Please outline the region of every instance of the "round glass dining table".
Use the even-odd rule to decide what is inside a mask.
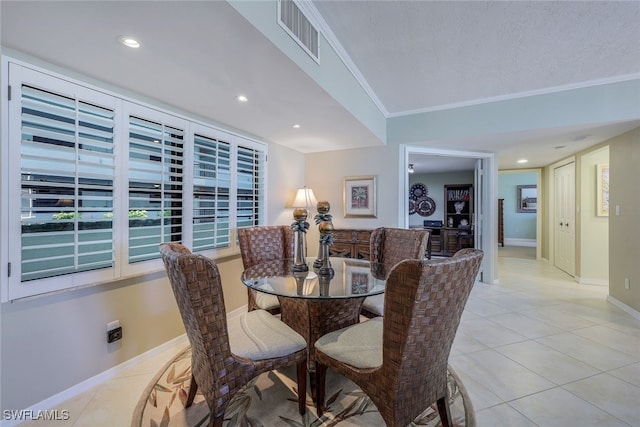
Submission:
[[[309,267],[309,271],[293,272],[294,259],[286,259],[271,261],[248,268],[242,274],[242,282],[247,286],[260,292],[276,295],[280,301],[281,311],[281,319],[305,338],[308,349],[308,365],[312,384],[314,383],[315,359],[315,341],[325,334],[359,322],[362,303],[366,297],[383,293],[388,273],[385,265],[362,260],[332,257],[330,263],[334,271],[332,276],[321,275],[313,268],[314,258],[306,258],[306,262]]]
[[[320,274],[318,269],[313,268],[314,258],[306,258],[306,262],[309,267],[309,271],[297,272],[293,271],[294,259],[286,259],[271,261],[253,266],[244,271],[242,275],[242,282],[247,286],[255,290],[280,297],[308,299],[361,299],[365,297],[383,293],[386,281],[385,266],[381,264],[372,264],[366,260],[356,260],[347,258],[331,257],[330,261],[334,274],[330,276]]]

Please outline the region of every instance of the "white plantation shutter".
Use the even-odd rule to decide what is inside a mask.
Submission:
[[[3,232],[0,247],[8,278],[0,283],[0,298],[3,302],[55,291],[105,283],[162,269],[158,246],[164,242],[182,242],[194,251],[217,257],[237,254],[236,228],[265,224],[266,145],[184,117],[142,104],[33,66],[7,59],[8,71],[0,76],[11,96],[4,100],[0,149],[0,190],[0,228]]]
[[[263,223],[263,203],[264,187],[263,183],[265,175],[264,171],[265,163],[265,153],[261,150],[240,145],[237,152],[237,228],[256,226]]]
[[[231,243],[230,199],[231,181],[231,144],[216,138],[195,134],[194,139],[193,206],[193,250],[199,251],[217,248],[229,247]]]
[[[114,162],[114,111],[71,96],[22,85],[20,92],[22,136],[20,154],[21,184],[21,280],[26,281],[113,266],[113,229],[112,225]]]
[[[129,220],[129,262],[131,263],[160,257],[158,247],[163,242],[180,242],[182,238],[182,209],[184,130],[153,121],[133,116],[129,116],[129,185]]]

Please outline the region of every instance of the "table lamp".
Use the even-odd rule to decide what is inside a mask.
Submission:
[[[307,271],[308,267],[304,261],[306,254],[306,232],[309,227],[307,220],[308,214],[308,209],[318,204],[312,189],[305,187],[297,190],[295,198],[291,206],[294,208],[293,214],[295,221],[290,225],[295,232],[294,261],[293,271]]]

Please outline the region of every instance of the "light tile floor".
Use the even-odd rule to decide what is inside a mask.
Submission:
[[[568,276],[546,262],[500,256],[499,261],[500,285],[476,284],[467,305],[453,346],[450,363],[462,379],[469,392],[476,414],[478,427],[561,426],[640,426],[640,322],[606,301],[607,287],[578,285]],[[70,410],[71,420],[50,422],[46,425],[70,427],[127,427],[139,397],[153,376],[185,343],[181,343],[131,368],[117,377],[62,404],[59,408]],[[42,422],[22,423],[21,427],[42,426]]]
[[[544,261],[499,257],[500,286],[476,284],[465,310],[452,351],[449,363],[461,377],[471,397],[479,427],[504,426],[640,426],[640,322],[606,301],[607,287],[579,285],[567,275]]]

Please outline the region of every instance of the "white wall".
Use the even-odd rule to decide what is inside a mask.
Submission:
[[[318,200],[328,200],[331,206],[330,212],[333,217],[333,223],[336,228],[361,228],[370,229],[382,226],[395,227],[399,226],[397,201],[398,181],[398,147],[384,146],[357,150],[347,150],[306,154],[306,169],[307,185],[313,189]],[[370,176],[375,175],[377,179],[377,189],[376,193],[377,207],[377,218],[345,218],[343,210],[343,178],[350,176]],[[311,227],[308,234],[309,253],[313,255],[317,252],[319,234],[314,223],[310,221]],[[311,217],[317,213],[313,212]]]
[[[579,202],[580,210],[578,214],[580,219],[579,260],[579,273],[576,279],[579,283],[601,285],[608,285],[609,273],[609,217],[596,216],[596,176],[597,164],[609,164],[609,145],[580,156],[580,167],[578,172],[580,176],[580,187]]]
[[[638,186],[640,179],[640,127],[610,140],[610,202],[614,209],[609,218],[609,257],[610,261],[609,278],[609,293],[612,298],[634,310],[636,317],[640,319],[640,227],[637,222],[640,217],[640,193]],[[620,215],[615,214],[615,205],[620,206]],[[629,279],[629,289],[625,288],[624,284],[625,278]]]

